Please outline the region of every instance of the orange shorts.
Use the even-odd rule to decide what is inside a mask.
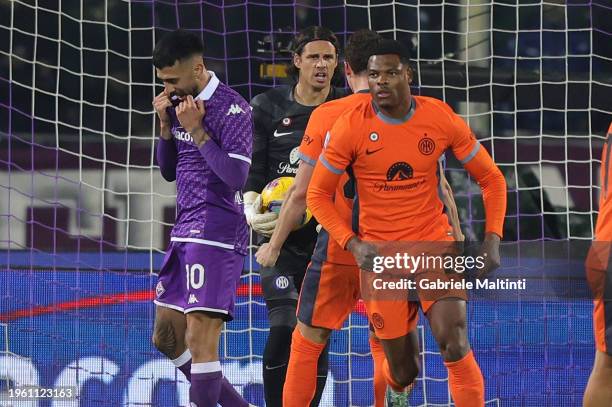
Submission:
[[[612,301],[607,301],[600,299],[594,300],[593,321],[594,328],[596,349],[601,352],[605,353],[612,356]]]
[[[341,329],[344,322],[350,314],[359,298],[359,268],[355,265],[342,265],[313,259],[308,267],[301,287],[298,305],[297,316],[299,321],[309,326],[325,328],[335,330]]]
[[[401,285],[390,292],[388,288],[381,287],[380,283],[374,282],[381,276],[368,271],[361,271],[361,289],[368,317],[373,326],[377,337],[381,339],[395,339],[406,335],[417,327],[419,306],[426,314],[434,303],[443,299],[467,300],[467,296],[464,290],[454,287],[442,289],[422,290],[418,288],[406,288]],[[415,287],[419,287],[420,281],[426,279],[430,281],[448,281],[452,278],[441,272],[427,272],[419,275],[414,281]],[[391,279],[384,278],[388,283]],[[457,281],[462,281],[458,277]]]

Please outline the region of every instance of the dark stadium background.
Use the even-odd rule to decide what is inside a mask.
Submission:
[[[520,149],[522,161],[598,156],[598,142],[590,152],[588,138],[590,134],[604,134],[610,119],[604,110],[609,104],[609,93],[601,83],[609,82],[612,63],[602,58],[588,58],[589,53],[612,56],[612,43],[608,36],[610,11],[584,1],[573,1],[567,24],[576,27],[593,26],[592,50],[586,32],[572,32],[566,37],[565,32],[545,32],[540,39],[538,29],[564,29],[566,22],[558,7],[539,6],[537,1],[521,1],[520,13],[514,13],[513,1],[500,1],[493,7],[492,36],[493,63],[483,68],[451,61],[462,50],[453,32],[459,29],[458,7],[449,2],[420,1],[421,29],[440,32],[422,35],[419,44],[410,33],[395,31],[396,37],[410,46],[414,56],[430,60],[448,58],[443,62],[421,62],[413,91],[418,94],[442,98],[455,107],[459,101],[492,102],[492,134],[476,134],[490,150],[491,136],[495,139],[495,159],[514,183],[514,149]],[[113,52],[79,51],[66,43],[58,47],[62,65],[72,70],[117,78],[106,82],[106,109],[86,105],[81,118],[79,101],[81,93],[86,100],[101,103],[105,90],[105,80],[59,72],[59,86],[56,90],[57,70],[37,66],[35,87],[65,95],[57,106],[51,97],[35,91],[38,117],[51,118],[58,114],[60,144],[76,151],[80,138],[84,154],[95,157],[102,155],[99,133],[103,130],[119,138],[107,141],[107,159],[127,164],[127,151],[121,137],[154,135],[150,111],[152,67],[149,59],[154,40],[167,31],[178,27],[201,31],[205,42],[206,65],[247,99],[289,78],[261,78],[260,71],[262,64],[285,64],[290,58],[290,41],[295,30],[314,24],[322,24],[337,32],[343,44],[351,31],[368,26],[368,17],[364,8],[343,8],[340,0],[327,0],[321,8],[318,1],[274,1],[273,8],[266,2],[223,1],[211,2],[132,2],[131,14],[132,33],[96,24],[80,25],[65,16],[61,20],[61,36],[72,44],[93,49],[108,49]],[[567,237],[565,214],[541,216],[541,206],[552,209],[551,202],[540,202],[540,192],[511,192],[505,239],[550,237],[557,238]],[[2,116],[12,115],[12,132],[25,135],[35,130],[38,146],[12,141],[12,160],[24,167],[46,168],[55,166],[55,152],[43,147],[55,143],[55,129],[53,124],[2,109]],[[62,1],[62,11],[70,16],[97,19],[104,13],[104,2],[88,2],[81,10],[79,1]],[[121,27],[129,27],[127,2],[110,1],[107,10],[108,21]],[[14,53],[27,60],[34,60],[34,38],[14,31]],[[384,36],[394,36],[389,23],[390,7],[371,8],[372,28],[381,30]],[[483,208],[475,201],[471,213],[461,213],[469,238],[477,239]],[[131,142],[130,164],[151,165],[151,143]],[[31,9],[15,4],[15,26],[26,32],[34,32],[34,14]],[[32,91],[14,85],[11,89],[12,107],[26,113],[31,105]],[[57,62],[58,46],[54,42],[38,39],[36,60]],[[60,24],[51,13],[40,13],[37,20],[39,33],[57,34]],[[32,83],[32,65],[13,58],[13,78],[23,83]],[[585,214],[570,217],[574,236],[590,236],[591,218]],[[540,180],[529,168],[520,167],[516,169],[521,185],[538,188]],[[579,212],[586,212],[590,201],[588,190],[578,188],[570,191]],[[417,16],[415,7],[398,8],[397,21],[405,21],[405,27],[415,27]],[[571,184],[588,186],[590,181],[589,167],[576,165]],[[464,177],[450,176],[461,207],[465,207],[461,197],[467,194]],[[33,228],[34,246],[48,249],[47,232]],[[541,156],[534,142],[541,135],[572,135],[565,140],[545,139]],[[74,157],[59,157],[59,167],[68,168],[78,165]],[[0,77],[8,77],[8,57],[0,57]],[[0,94],[7,101],[9,83],[1,82]],[[519,59],[515,66],[514,56],[536,56],[541,54],[550,58]],[[33,213],[31,217],[47,224],[45,213]],[[7,3],[0,5],[0,16],[7,17]],[[124,56],[130,53],[139,59],[130,64]],[[81,120],[91,131],[76,131]],[[514,142],[515,134],[534,137]],[[82,165],[92,168],[100,163],[84,161]],[[173,211],[170,207],[165,221],[172,222]],[[3,137],[0,142],[4,152],[9,141]],[[344,86],[343,77],[335,77],[335,84]],[[40,1],[38,6],[53,5],[54,1]],[[111,240],[113,225],[108,225],[107,237]],[[526,30],[516,36],[506,30]],[[585,56],[565,58],[566,52]],[[129,81],[142,83],[128,87]],[[566,143],[572,147],[567,157]],[[399,3],[417,4],[416,0]],[[154,25],[154,30],[141,29]]]

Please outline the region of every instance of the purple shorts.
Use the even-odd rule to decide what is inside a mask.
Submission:
[[[234,251],[204,244],[181,242],[171,242],[166,254],[158,276],[154,303],[159,306],[171,308],[181,312],[188,313],[194,311],[207,311],[221,314],[226,321],[232,320],[235,302],[236,290],[244,265],[244,257]]]

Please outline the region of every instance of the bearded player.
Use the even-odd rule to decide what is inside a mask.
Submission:
[[[331,86],[331,81],[337,67],[339,44],[337,38],[329,29],[322,27],[308,27],[297,34],[293,41],[293,64],[290,72],[298,81],[293,85],[279,86],[255,97],[251,102],[255,128],[254,134],[253,163],[245,189],[245,207],[247,211],[247,219],[252,228],[258,235],[258,245],[267,242],[276,225],[277,213],[260,213],[258,194],[267,183],[281,176],[295,177],[298,164],[298,148],[311,113],[321,103],[347,95],[345,91]],[[263,355],[263,376],[266,405],[270,407],[282,406],[282,394],[290,352],[292,332],[296,324],[296,309],[299,290],[316,241],[316,222],[313,220],[300,229],[291,233],[282,247],[278,262],[272,267],[262,267],[260,271],[263,293],[267,308],[270,329]],[[317,405],[323,391],[328,370],[327,352],[323,352],[318,364],[318,386],[313,405]]]
[[[313,214],[339,246],[350,251],[361,269],[361,280],[368,280],[378,249],[372,242],[448,242],[454,239],[437,190],[438,159],[449,147],[482,189],[486,214],[485,237],[482,250],[487,253],[483,273],[499,265],[499,246],[506,206],[506,182],[486,150],[482,148],[465,122],[440,100],[410,95],[410,85],[412,77],[407,50],[397,41],[383,40],[368,61],[368,80],[372,100],[363,101],[340,117],[330,132],[329,144],[317,162],[308,191],[307,202]],[[418,343],[409,333],[416,328],[419,304],[428,319],[448,371],[450,391],[456,407],[484,406],[484,380],[470,347],[467,336],[465,300],[458,294],[436,301],[382,301],[365,299],[367,312],[383,345],[386,356],[383,370],[389,385],[397,392],[402,392],[412,384],[418,373]],[[335,207],[333,197],[338,181],[346,170],[356,181],[356,202],[354,209],[357,234]]]
[[[600,176],[601,187],[599,201],[599,213],[596,225],[595,240],[592,244],[587,261],[587,277],[594,292],[594,301],[593,322],[595,335],[596,351],[594,365],[585,391],[583,403],[584,407],[612,406],[612,292],[610,284],[612,277],[610,260],[612,236],[612,192],[610,188],[612,181],[610,180],[612,140],[612,123],[607,135],[602,154]]]
[[[166,34],[156,45],[152,55],[158,78],[163,81],[164,90],[152,101],[160,121],[160,137],[157,148],[157,158],[163,177],[168,181],[177,181],[177,216],[171,235],[171,241],[159,273],[155,299],[156,309],[153,344],[182,371],[191,383],[189,395],[192,407],[249,406],[221,373],[218,346],[223,322],[232,320],[236,288],[243,268],[248,230],[243,211],[241,190],[246,180],[251,160],[252,124],[249,105],[240,95],[218,80],[213,72],[206,70],[203,59],[203,43],[198,35],[180,30]]]

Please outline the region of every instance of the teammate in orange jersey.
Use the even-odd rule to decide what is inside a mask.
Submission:
[[[283,392],[284,407],[305,406],[310,404],[316,387],[317,361],[326,344],[332,329],[340,329],[359,296],[359,278],[352,255],[330,242],[325,230],[320,231],[312,259],[305,276],[298,306],[298,329],[294,330],[288,370]],[[369,30],[361,30],[351,35],[345,50],[346,55],[345,70],[347,80],[354,94],[337,100],[325,103],[312,112],[299,151],[301,159],[294,183],[287,193],[276,227],[269,243],[263,244],[256,254],[257,261],[264,266],[272,267],[278,258],[281,248],[293,227],[303,215],[306,208],[306,191],[317,158],[322,151],[326,133],[340,113],[361,100],[370,98],[367,88],[367,77],[365,72],[370,51],[380,38],[377,33]],[[379,341],[371,337],[370,342],[374,363],[374,383],[376,406],[383,406],[386,383],[381,370],[384,353]],[[350,220],[351,197],[343,194],[336,199],[337,206]],[[341,185],[346,184],[347,178],[342,180]],[[314,311],[318,299],[320,306]],[[329,290],[323,292],[320,287]]]
[[[331,130],[328,144],[316,165],[308,191],[307,203],[314,215],[337,243],[351,252],[362,270],[362,278],[373,269],[374,258],[379,254],[373,242],[408,241],[449,241],[450,226],[437,193],[437,160],[449,147],[482,189],[486,213],[486,231],[482,249],[487,254],[483,273],[499,266],[499,246],[506,206],[506,185],[503,177],[486,150],[482,148],[464,121],[440,100],[410,95],[410,84],[412,78],[407,51],[398,41],[383,40],[370,58],[368,65],[369,85],[372,101],[363,101],[341,116]],[[442,301],[421,301],[421,306],[427,317],[449,372],[449,385],[456,407],[484,406],[484,381],[468,342],[466,326],[466,305],[463,299],[446,299]],[[409,334],[417,325],[418,303],[406,301],[396,302],[393,307],[380,306],[376,301],[366,302],[366,308],[387,355],[384,371],[388,383],[397,392],[402,392],[418,375],[418,343],[412,341]],[[333,198],[338,180],[346,170],[356,179],[358,233],[354,231],[334,205]]]
[[[592,245],[587,261],[588,278],[595,295],[593,317],[596,346],[596,352],[594,364],[585,392],[583,403],[584,407],[612,406],[612,293],[608,287],[612,278],[609,261],[612,238],[612,198],[610,174],[612,167],[610,160],[612,147],[612,123],[607,135],[602,154],[600,176],[601,188],[599,202],[599,213],[596,226],[595,241]]]
[[[333,329],[340,329],[359,297],[359,272],[352,254],[342,249],[322,230],[319,235],[317,248],[307,271],[298,309],[298,331],[294,331],[291,354],[284,390],[284,406],[309,405],[315,388],[316,362]],[[306,208],[306,191],[317,159],[323,149],[327,133],[341,114],[363,100],[371,100],[368,88],[366,68],[370,52],[380,38],[378,34],[370,30],[360,30],[351,35],[346,48],[345,72],[350,87],[355,93],[347,97],[324,103],[313,112],[300,147],[301,162],[293,185],[289,191],[281,210],[276,228],[269,242],[261,246],[256,255],[258,262],[267,267],[273,266],[280,253],[280,248],[291,230],[303,215]],[[383,351],[380,342],[372,336],[370,342],[374,363],[374,380],[375,406],[382,407],[384,402],[386,382],[382,374]],[[348,176],[343,175],[337,187],[335,202],[337,208],[349,222],[351,217],[354,184],[350,182]],[[443,198],[451,216],[451,221],[458,240],[463,240],[452,192],[442,173],[441,184]]]

